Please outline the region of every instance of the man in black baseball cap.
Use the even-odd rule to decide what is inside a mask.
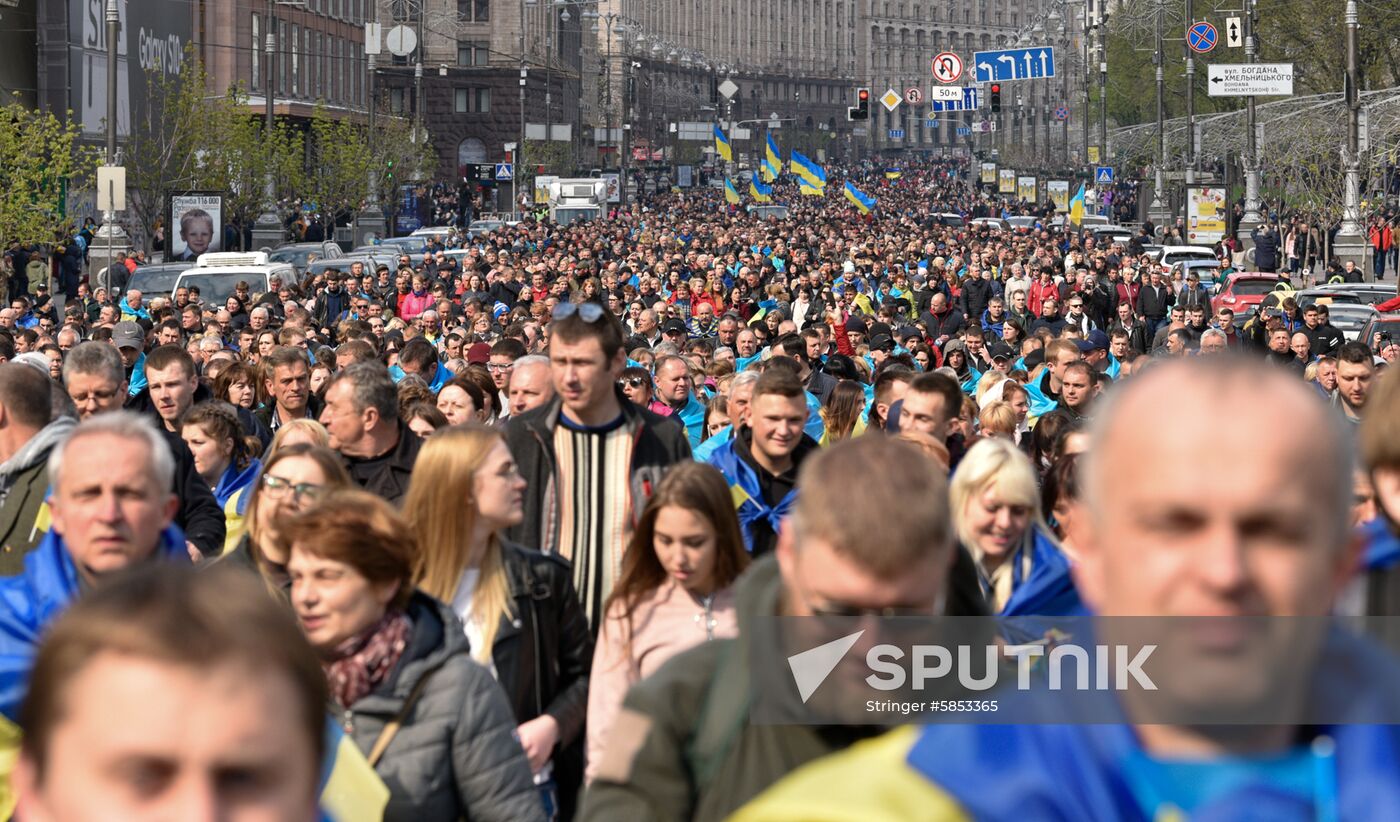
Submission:
[[[678,318],[670,318],[662,326],[662,333],[665,340],[679,345],[686,339],[687,333],[687,328],[686,323]]]

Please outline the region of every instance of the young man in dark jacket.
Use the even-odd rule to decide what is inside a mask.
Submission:
[[[24,557],[38,545],[47,530],[40,527],[39,518],[49,486],[47,461],[55,446],[71,432],[76,423],[71,417],[53,418],[52,390],[57,390],[46,374],[28,365],[13,362],[0,364],[0,547],[0,576],[12,576],[23,571]]]
[[[626,363],[622,325],[600,303],[561,303],[551,323],[550,362],[556,396],[551,402],[510,419],[506,429],[507,443],[528,486],[525,494],[523,523],[509,530],[508,538],[530,548],[561,555],[573,564],[575,584],[593,633],[597,633],[607,598],[636,521],[669,467],[692,456],[686,429],[673,418],[660,417],[628,401],[616,382]]]

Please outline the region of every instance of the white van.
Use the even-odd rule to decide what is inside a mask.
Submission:
[[[249,285],[250,294],[254,296],[269,292],[271,279],[276,276],[283,285],[293,285],[299,282],[297,270],[292,264],[284,262],[270,262],[267,252],[218,252],[199,255],[195,267],[180,274],[175,287],[195,287],[199,289],[200,299],[205,305],[222,307],[228,297],[234,295],[238,283],[245,280]]]

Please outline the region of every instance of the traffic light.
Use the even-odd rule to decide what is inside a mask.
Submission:
[[[868,120],[870,108],[870,89],[867,87],[861,87],[857,89],[857,106],[848,108],[848,120]]]
[[[993,113],[1001,113],[1001,87],[999,83],[992,83],[990,87],[990,111]]]

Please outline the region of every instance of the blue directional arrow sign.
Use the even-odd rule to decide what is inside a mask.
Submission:
[[[508,163],[497,163],[495,166],[495,179],[499,181],[507,181],[513,179],[513,173],[512,164]]]
[[[902,140],[905,136],[905,131],[902,129],[889,129],[889,139]]]
[[[1006,81],[1055,77],[1054,47],[1034,47],[1029,48],[979,52],[974,52],[972,64],[975,80],[979,82]]]
[[[1111,184],[1114,180],[1114,169],[1110,166],[1096,166],[1095,180],[1096,184]]]
[[[957,136],[969,136],[971,133],[971,127],[957,127]]]
[[[932,112],[940,112],[970,110],[975,110],[979,108],[979,91],[977,87],[967,87],[962,89],[963,96],[961,101],[948,101],[930,100],[929,104]]]

